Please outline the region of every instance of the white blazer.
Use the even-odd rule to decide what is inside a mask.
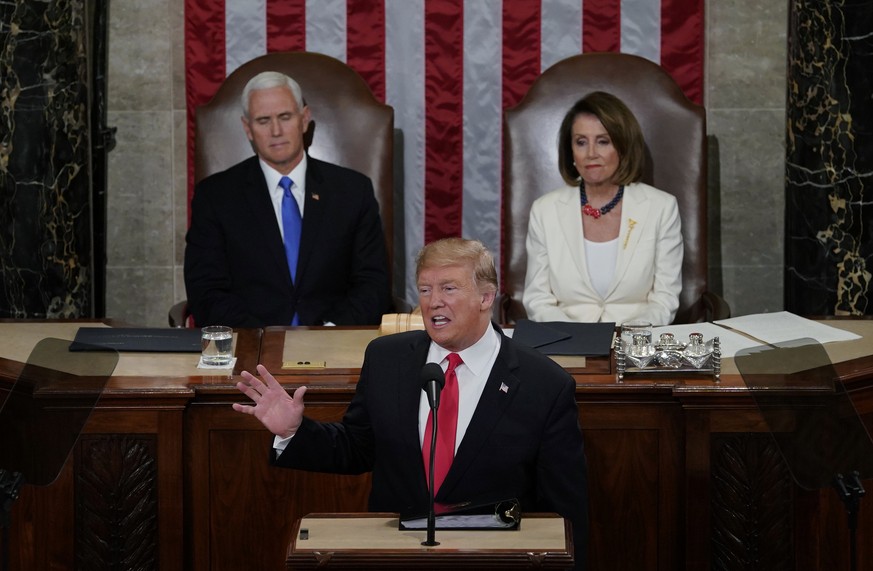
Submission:
[[[563,187],[544,195],[534,202],[531,209],[526,243],[527,267],[522,301],[529,318],[535,321],[622,322],[637,319],[649,321],[654,325],[668,325],[674,319],[679,303],[683,246],[678,206],[674,196],[642,183],[626,185],[624,192],[615,272],[606,297],[602,297],[593,287],[586,262],[581,207],[578,187]]]

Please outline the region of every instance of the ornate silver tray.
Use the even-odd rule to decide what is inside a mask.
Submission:
[[[715,337],[708,341],[703,341],[701,334],[691,334],[691,343],[674,341],[672,334],[663,334],[657,343],[627,347],[619,335],[615,338],[613,346],[615,354],[617,379],[621,381],[629,374],[676,373],[697,373],[711,375],[717,383],[720,379],[722,357],[719,338]]]

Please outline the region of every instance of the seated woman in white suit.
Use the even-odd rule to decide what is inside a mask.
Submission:
[[[671,324],[679,304],[683,246],[677,201],[672,195],[640,182],[645,158],[645,144],[639,124],[633,114],[621,100],[608,93],[594,92],[575,103],[565,115],[558,136],[559,170],[567,185],[540,197],[532,205],[526,242],[527,264],[523,303],[529,318],[536,321],[617,322],[644,320],[656,325]]]

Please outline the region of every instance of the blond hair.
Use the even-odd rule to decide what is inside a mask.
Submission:
[[[477,240],[458,238],[445,238],[430,243],[423,247],[419,252],[416,258],[416,280],[424,269],[450,266],[467,265],[472,266],[474,285],[481,291],[490,290],[496,292],[498,288],[497,274],[492,255],[484,244]]]

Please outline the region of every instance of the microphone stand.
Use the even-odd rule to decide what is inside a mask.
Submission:
[[[435,501],[434,478],[435,449],[436,447],[438,422],[437,417],[437,408],[432,406],[432,428],[431,443],[429,457],[429,506],[427,524],[427,535],[426,540],[421,543],[422,546],[435,546],[440,544],[435,539]]]
[[[440,366],[435,363],[427,363],[423,368],[421,374],[422,388],[426,393],[431,412],[431,424],[432,432],[428,462],[429,478],[429,505],[427,525],[427,539],[420,545],[427,546],[435,546],[440,544],[435,541],[435,502],[434,475],[435,453],[437,443],[439,398],[441,390],[445,382],[444,374]]]

